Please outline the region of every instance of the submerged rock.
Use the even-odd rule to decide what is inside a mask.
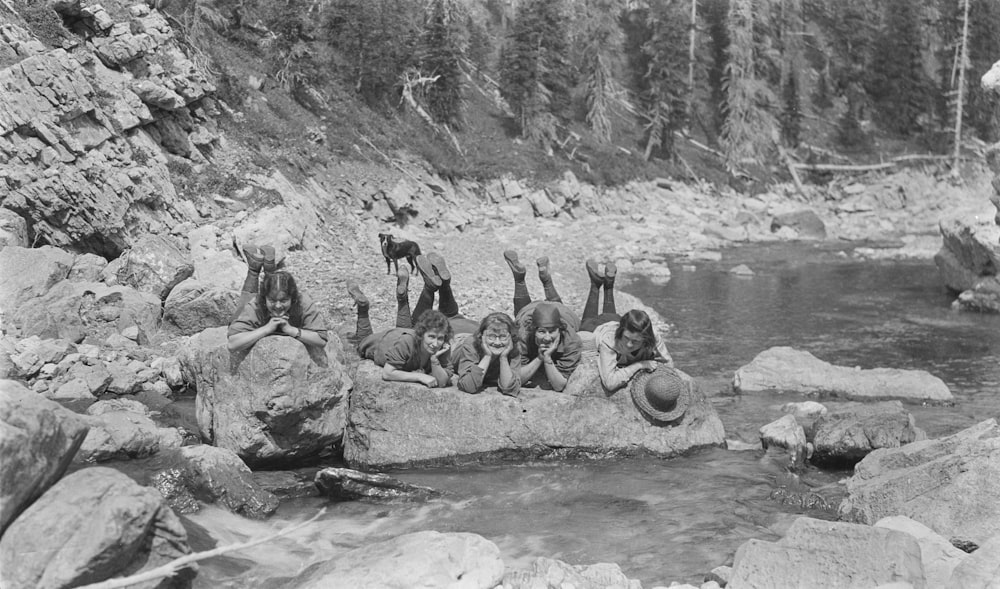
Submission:
[[[342,438],[346,419],[346,395],[351,383],[339,359],[341,344],[333,332],[318,365],[302,343],[287,337],[271,336],[259,340],[236,366],[226,346],[225,328],[215,328],[193,337],[182,361],[197,380],[197,418],[202,438],[216,446],[231,450],[250,466],[288,465],[331,453]]]
[[[806,352],[787,347],[773,347],[758,354],[751,363],[738,369],[734,375],[733,388],[737,393],[750,393],[766,391],[793,392],[808,394],[826,394],[853,399],[899,399],[947,402],[953,398],[946,384],[940,379],[923,370],[909,370],[886,368],[878,368],[865,370],[829,364]]]
[[[870,524],[890,515],[905,515],[927,526],[952,541],[970,541],[979,545],[993,536],[1000,527],[1000,489],[995,482],[1000,479],[1000,427],[995,419],[990,419],[942,439],[917,441],[899,448],[875,450],[856,465],[854,474],[847,482],[848,495],[840,504],[840,515],[845,520]]]
[[[600,383],[593,352],[588,353],[563,393],[523,387],[518,398],[507,397],[492,390],[472,396],[452,387],[431,389],[413,384],[382,381],[380,368],[365,360],[358,368],[345,437],[345,459],[351,467],[366,468],[438,463],[450,464],[470,461],[552,456],[557,457],[577,456],[598,457],[646,454],[670,458],[701,447],[722,445],[725,431],[715,410],[696,386],[692,402],[682,419],[674,425],[661,427],[647,421],[635,406],[626,389],[607,397]]]
[[[413,587],[448,587],[467,589],[494,589],[499,585],[504,573],[504,566],[498,546],[478,535],[469,533],[442,533],[434,531],[422,531],[401,536],[355,549],[311,566],[295,579],[283,585],[283,589],[326,589],[332,587],[349,587],[353,589],[375,589]]]
[[[336,500],[347,501],[363,499],[372,500],[390,500],[417,501],[439,496],[440,492],[428,487],[410,484],[383,474],[372,474],[344,468],[326,468],[316,473],[315,484],[323,495]]]
[[[154,489],[140,486],[125,475],[109,468],[93,467],[79,471],[62,479],[12,523],[0,540],[0,586],[13,588],[30,587],[34,589],[67,588],[101,581],[119,575],[128,575],[157,567],[190,553],[186,532],[178,518]],[[137,587],[164,589],[189,588],[196,566],[192,565],[171,578],[159,579]]]

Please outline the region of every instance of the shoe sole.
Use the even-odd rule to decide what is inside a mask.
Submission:
[[[263,267],[264,271],[269,273],[274,272],[277,268],[277,264],[275,260],[275,249],[271,246],[261,246],[259,249],[263,256]]]
[[[356,306],[369,306],[369,301],[367,298],[362,292],[359,285],[354,282],[348,282],[348,292],[355,302]]]
[[[441,287],[441,280],[434,272],[433,266],[427,256],[421,255],[416,257],[416,265],[425,282],[435,287]]]
[[[397,274],[397,281],[396,292],[397,296],[402,295],[408,292],[409,271],[405,269],[400,269]]]
[[[442,256],[435,253],[430,253],[427,257],[436,273],[442,281],[450,281],[451,277],[450,273]]]
[[[245,261],[250,268],[259,271],[263,268],[264,260],[263,254],[258,246],[252,244],[243,247],[242,251]]]
[[[513,273],[520,275],[526,273],[524,266],[519,261],[517,253],[512,250],[506,250],[502,255]]]
[[[589,276],[592,283],[599,284],[603,283],[603,276],[600,275],[598,263],[594,260],[587,260],[585,265]]]
[[[616,278],[617,268],[615,262],[607,262],[605,266],[605,278],[612,281]]]

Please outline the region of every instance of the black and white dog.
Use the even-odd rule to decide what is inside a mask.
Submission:
[[[379,233],[378,235],[380,242],[381,250],[386,262],[387,268],[387,274],[392,274],[392,264],[395,264],[396,273],[398,270],[398,259],[405,258],[411,267],[411,273],[416,271],[416,267],[415,258],[422,253],[419,246],[416,242],[405,240],[397,242],[391,234],[384,233]]]

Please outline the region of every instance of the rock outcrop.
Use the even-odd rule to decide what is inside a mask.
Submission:
[[[563,393],[523,387],[517,399],[490,392],[470,396],[453,387],[429,389],[417,385],[382,381],[379,368],[365,360],[357,370],[345,440],[345,460],[354,468],[369,468],[436,463],[459,463],[463,461],[536,457],[648,455],[671,457],[702,447],[724,444],[723,424],[711,405],[698,390],[684,417],[675,425],[661,427],[648,422],[635,406],[626,389],[607,397],[599,381],[594,356],[589,356],[577,369]]]
[[[887,368],[878,368],[865,370],[833,365],[819,359],[808,352],[796,350],[789,347],[773,347],[758,354],[751,363],[738,369],[734,375],[733,386],[735,391],[742,394],[766,391],[795,392],[806,394],[825,394],[852,399],[895,399],[943,402],[951,401],[953,397],[946,384],[940,379],[923,370],[907,370]]]
[[[37,589],[74,587],[155,568],[191,552],[184,527],[156,490],[139,485],[125,475],[108,468],[94,467],[81,470],[60,480],[10,525],[0,540],[0,585],[7,587],[31,587]],[[144,587],[178,589],[190,586],[195,571],[188,567],[172,578],[154,581]]]
[[[183,221],[198,218],[194,205],[177,197],[163,150],[198,161],[218,143],[210,113],[216,109],[209,95],[214,89],[207,76],[181,52],[163,15],[141,4],[130,7],[120,23],[98,6],[81,7],[73,3],[54,3],[55,10],[62,10],[89,32],[81,50],[70,53],[61,48],[50,51],[13,23],[0,26],[0,47],[15,60],[0,71],[0,157],[0,182],[11,188],[0,200],[0,205],[28,221],[29,240],[115,257],[141,236],[163,232]],[[191,135],[207,135],[195,148]]]
[[[147,457],[167,449],[180,447],[183,442],[183,434],[175,428],[160,428],[149,416],[149,411],[136,402],[142,408],[132,410],[111,406],[107,411],[101,408],[110,401],[100,401],[87,409],[89,415],[83,417],[90,429],[88,434],[75,458],[76,462],[103,462],[115,459],[121,460]]]
[[[323,356],[310,355],[305,346],[296,340],[279,336],[266,337],[256,343],[244,357],[237,359],[227,349],[225,328],[215,328],[192,337],[184,360],[197,382],[197,418],[202,437],[206,442],[233,451],[250,466],[288,465],[332,452],[342,439],[346,417],[347,392],[352,384],[340,361],[341,343],[332,332]]]
[[[3,458],[3,466],[0,470],[0,536],[17,515],[37,499],[63,475],[87,434],[87,427],[83,420],[51,401],[45,399],[14,381],[0,380],[0,454]]]
[[[945,438],[913,442],[899,448],[875,450],[855,466],[855,473],[847,483],[848,495],[840,505],[840,514],[845,520],[871,524],[889,515],[905,515],[929,527],[950,540],[970,541],[978,545],[995,535],[1000,526],[1000,490],[995,483],[1000,478],[1000,428],[995,419],[990,419]]]
[[[493,589],[499,585],[504,573],[504,566],[498,546],[480,536],[468,533],[442,533],[434,531],[424,531],[405,535],[359,548],[314,565],[308,568],[294,580],[284,585],[285,589],[324,589],[330,587],[350,587],[356,589],[380,589],[389,587],[459,587],[466,589]]]

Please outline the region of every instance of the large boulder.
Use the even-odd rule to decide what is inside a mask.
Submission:
[[[27,226],[25,219],[16,213],[6,208],[0,208],[0,249],[9,246],[28,247],[29,245]]]
[[[139,485],[125,475],[109,468],[95,467],[81,470],[62,479],[12,523],[0,540],[0,586],[13,588],[62,589],[102,581],[115,576],[132,574],[154,568],[190,553],[186,531],[176,516],[156,490]],[[160,579],[135,586],[144,588],[169,589],[189,587],[195,573],[192,565],[171,578]]]
[[[800,517],[794,521],[783,538],[774,543],[753,539],[742,545],[737,551],[727,589],[798,589],[809,587],[871,588],[891,582],[907,582],[915,589],[927,588],[919,543],[908,534],[890,529]]]
[[[184,335],[193,335],[209,328],[228,325],[235,311],[240,296],[237,291],[217,286],[209,282],[193,279],[187,279],[175,286],[167,297],[164,306],[163,325],[172,328]]]
[[[959,540],[981,544],[994,535],[1000,527],[1000,489],[995,482],[1000,479],[1000,428],[995,419],[989,419],[945,438],[913,442],[899,448],[875,450],[856,465],[854,474],[847,482],[847,496],[840,505],[840,515],[845,520],[871,524],[888,515],[904,515],[925,525],[952,541]]]
[[[120,286],[108,286],[102,283],[79,282],[64,280],[55,285],[43,296],[32,299],[19,307],[13,315],[13,323],[19,326],[23,336],[37,335],[50,338],[62,338],[80,342],[88,337],[99,342],[113,333],[119,333],[128,327],[137,327],[142,334],[153,333],[159,322],[161,302],[155,295],[139,292],[131,288]]]
[[[280,336],[269,336],[258,341],[246,354],[231,355],[226,346],[225,328],[217,328],[192,337],[187,356],[181,361],[188,364],[196,380],[197,391],[196,412],[202,438],[214,445],[231,450],[250,466],[286,465],[330,452],[342,439],[346,417],[347,393],[351,384],[340,359],[341,343],[333,333],[322,356],[310,352],[297,340]]]
[[[274,513],[278,506],[278,498],[258,484],[249,468],[231,450],[200,444],[162,451],[148,460],[119,464],[118,468],[141,484],[156,488],[175,512],[181,514],[195,513],[200,510],[202,504],[217,504],[236,514],[251,518],[264,518]]]
[[[73,264],[74,256],[58,248],[47,246],[33,249],[11,245],[0,249],[0,274],[3,278],[0,282],[0,314],[11,314],[26,301],[43,295],[56,284],[67,277]]]
[[[852,465],[874,450],[881,448],[897,448],[916,440],[926,438],[924,432],[916,427],[912,416],[898,400],[872,404],[854,404],[834,410],[819,418],[815,425],[813,463]]]
[[[471,396],[453,387],[431,389],[407,383],[386,382],[381,379],[381,370],[368,360],[359,364],[345,439],[345,459],[352,467],[367,468],[435,463],[454,463],[472,459],[551,456],[610,456],[647,454],[670,458],[697,448],[724,444],[724,430],[717,413],[701,392],[696,390],[691,404],[678,424],[663,427],[652,424],[643,417],[625,389],[607,397],[601,385],[593,356],[586,358],[577,369],[563,393],[524,387],[516,398],[490,392]]]
[[[798,237],[805,239],[812,239],[821,240],[826,239],[827,234],[825,225],[814,211],[807,209],[801,209],[792,211],[777,213],[772,219],[770,228],[771,232],[777,232],[783,228],[789,228],[794,230]]]
[[[773,347],[758,354],[751,363],[738,369],[734,375],[733,388],[737,393],[751,393],[768,391],[789,392],[808,394],[827,394],[850,399],[896,399],[947,402],[953,398],[946,384],[940,379],[923,370],[909,370],[885,368],[863,369],[832,365],[817,358],[808,352],[786,347]]]
[[[39,497],[63,475],[87,434],[87,426],[74,414],[14,381],[0,379],[0,453],[3,463],[0,473],[0,536],[19,513]]]
[[[939,227],[943,241],[942,248],[935,257],[935,261],[946,285],[957,293],[972,289],[984,278],[995,276],[1000,265],[1000,245],[997,240],[1000,236],[1000,227],[984,219],[971,224],[963,219],[945,219],[940,222]]]
[[[459,589],[493,589],[499,585],[504,573],[504,566],[498,546],[478,535],[469,533],[442,533],[434,531],[422,531],[401,536],[362,547],[313,565],[284,587],[288,589],[325,589],[331,587],[349,587],[353,589],[406,589],[418,587],[445,587]]]
[[[124,261],[118,271],[118,282],[123,285],[132,287],[139,291],[153,294],[163,301],[175,286],[192,275],[195,269],[189,259],[188,252],[173,238],[163,235],[147,235],[140,238],[123,254]]]

